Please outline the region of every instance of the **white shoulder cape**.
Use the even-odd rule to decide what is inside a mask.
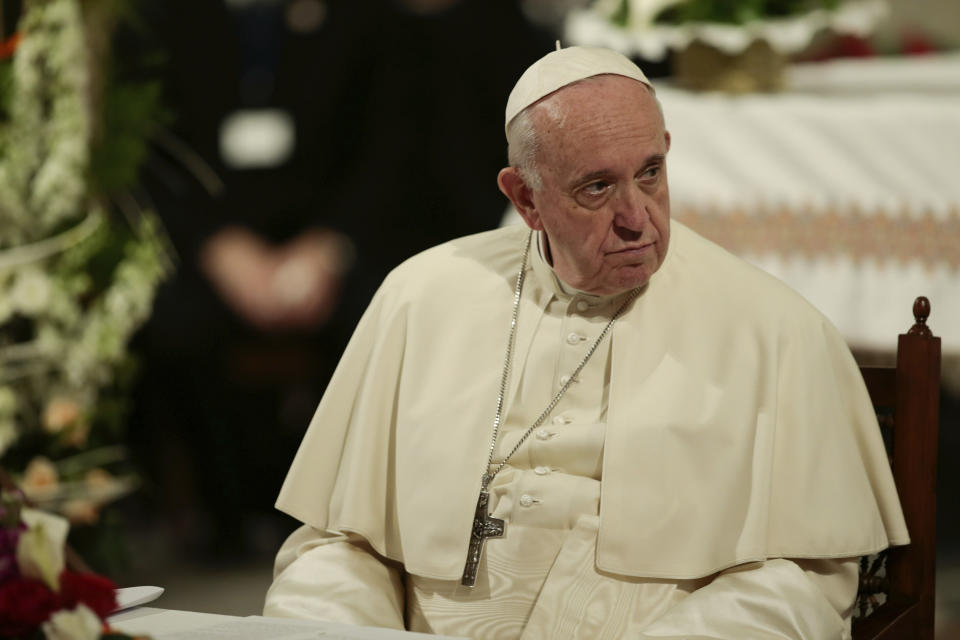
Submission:
[[[771,558],[851,557],[909,541],[877,423],[858,370],[842,339],[826,319],[783,284],[700,237],[674,221],[667,260],[612,330],[612,364],[597,552],[598,568],[623,575],[680,579],[701,577],[737,564]],[[484,470],[510,318],[515,278],[527,229],[515,226],[454,240],[408,260],[388,276],[363,317],[315,414],[277,500],[277,508],[318,529],[358,532],[382,555],[403,563],[407,571],[427,577],[458,580],[462,572],[481,474]],[[522,301],[515,354],[524,355],[550,293],[530,273]]]

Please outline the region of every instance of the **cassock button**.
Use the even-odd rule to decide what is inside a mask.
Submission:
[[[538,475],[545,475],[549,474],[552,470],[548,467],[544,466],[537,466],[534,470],[534,472]]]
[[[572,332],[567,336],[566,340],[568,344],[573,345],[579,344],[582,339],[580,335],[574,332]]]
[[[570,377],[566,375],[565,375],[561,377],[559,381],[561,385],[566,385],[567,383],[570,379]]]
[[[520,502],[521,506],[527,507],[531,506],[534,502],[534,498],[527,494],[521,495]]]
[[[589,304],[585,301],[581,300],[576,303],[576,307],[578,311],[584,312],[585,311],[589,308]]]
[[[539,429],[536,433],[537,439],[542,440],[547,440],[551,438],[551,433],[544,429]]]

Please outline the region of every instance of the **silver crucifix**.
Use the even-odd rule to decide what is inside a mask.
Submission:
[[[503,519],[494,518],[488,513],[489,493],[485,490],[481,490],[478,500],[474,517],[467,557],[461,581],[462,586],[474,587],[476,581],[476,577],[485,539],[503,537],[505,533],[505,523]]]

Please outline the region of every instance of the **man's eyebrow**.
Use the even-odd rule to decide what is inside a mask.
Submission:
[[[660,164],[665,161],[666,155],[657,153],[649,157],[644,164],[644,166],[649,166],[655,164]]]

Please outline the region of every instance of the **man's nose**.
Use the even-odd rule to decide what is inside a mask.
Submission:
[[[617,195],[617,200],[615,204],[615,223],[618,227],[638,232],[643,230],[649,218],[647,206],[649,198],[637,185],[631,185],[627,188],[620,190]]]

